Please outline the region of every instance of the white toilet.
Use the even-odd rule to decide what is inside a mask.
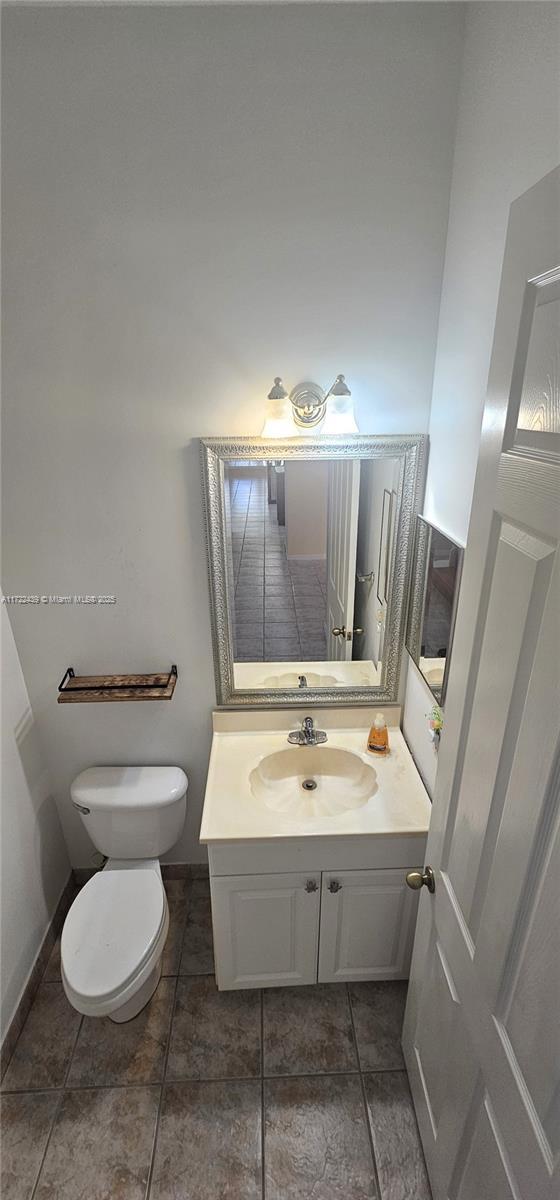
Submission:
[[[70,1002],[78,1011],[89,1016],[108,1016],[115,1022],[128,1021],[139,1013],[154,993],[161,975],[161,960],[169,925],[168,907],[158,857],[174,845],[183,829],[186,812],[187,777],[179,767],[100,767],[88,768],[73,781],[70,795],[96,848],[108,857],[104,868],[83,887],[68,912],[61,937],[61,971],[64,990]]]

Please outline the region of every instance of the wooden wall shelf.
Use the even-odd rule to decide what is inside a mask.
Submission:
[[[125,675],[78,676],[71,667],[68,668],[59,686],[58,703],[74,703],[97,702],[169,700],[173,695],[178,675],[176,665],[172,665],[170,673]]]

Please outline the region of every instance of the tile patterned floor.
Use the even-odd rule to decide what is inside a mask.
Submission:
[[[266,474],[253,471],[247,478],[239,477],[232,481],[231,516],[235,602],[235,661],[310,661],[326,659],[326,567],[323,561],[289,561],[286,552],[286,530],[277,523],[276,504],[268,505]]]
[[[171,927],[164,958],[165,974],[152,1001],[134,1021],[119,1026],[107,1019],[82,1018],[66,1003],[59,976],[59,945],[55,949],[2,1083],[2,1148],[0,1192],[5,1200],[196,1200],[431,1200],[399,1042],[406,988],[404,984],[357,984],[218,993],[214,983],[208,881],[168,880],[165,884],[169,899]]]

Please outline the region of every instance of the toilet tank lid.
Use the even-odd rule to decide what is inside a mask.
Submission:
[[[78,775],[71,785],[72,800],[95,811],[119,808],[158,808],[173,804],[186,793],[188,785],[187,776],[181,768],[173,766],[98,766],[86,769]]]

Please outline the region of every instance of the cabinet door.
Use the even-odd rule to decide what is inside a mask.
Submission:
[[[387,980],[408,977],[418,896],[405,885],[405,870],[372,870],[368,871],[331,872],[323,873],[318,981]]]
[[[289,873],[289,874],[215,877],[211,879],[212,910],[217,983],[220,990],[285,985],[309,984],[317,982],[317,967],[320,895],[320,874]]]

